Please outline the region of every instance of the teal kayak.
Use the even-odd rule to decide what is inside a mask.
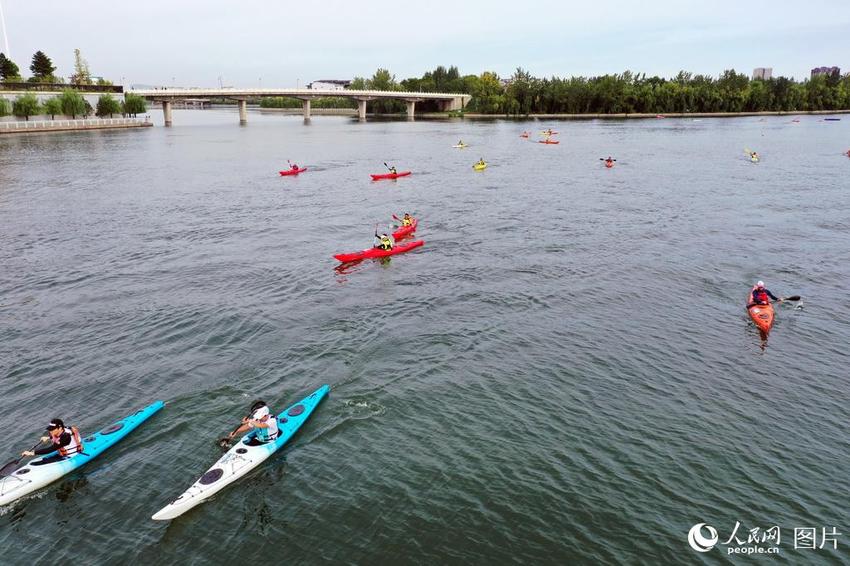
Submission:
[[[0,505],[6,505],[41,488],[84,465],[124,438],[140,425],[165,406],[161,400],[152,404],[123,419],[119,420],[96,433],[82,437],[83,451],[64,457],[55,452],[31,460],[10,475],[0,478]]]
[[[236,481],[261,464],[285,444],[308,419],[316,407],[329,392],[329,385],[323,386],[277,415],[279,431],[278,436],[275,440],[261,444],[254,442],[255,432],[250,432],[243,437],[192,485],[185,492],[152,516],[153,520],[171,520],[181,515],[209,498],[230,484]]]

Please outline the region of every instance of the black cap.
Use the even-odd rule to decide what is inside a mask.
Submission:
[[[251,406],[250,410],[252,413],[261,408],[267,406],[265,402],[262,400],[256,400]]]
[[[51,420],[48,426],[47,426],[45,430],[51,430],[57,428],[64,428],[64,422],[60,419],[56,418]]]

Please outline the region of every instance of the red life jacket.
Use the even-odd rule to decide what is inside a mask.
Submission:
[[[752,302],[758,304],[769,303],[769,297],[764,289],[760,289],[754,286],[752,290]]]
[[[59,454],[64,457],[73,454],[83,452],[83,447],[80,435],[77,428],[73,426],[69,428],[64,428],[64,432],[70,433],[72,437],[71,443],[67,446],[63,447],[61,446],[57,449]]]

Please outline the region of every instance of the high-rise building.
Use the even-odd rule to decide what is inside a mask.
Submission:
[[[753,77],[752,75],[753,80],[768,80],[772,78],[772,68],[755,68],[753,72]]]
[[[825,75],[830,76],[837,79],[840,75],[840,67],[818,67],[811,70],[811,79],[819,75]]]

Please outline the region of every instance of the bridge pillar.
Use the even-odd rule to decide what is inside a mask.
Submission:
[[[358,116],[360,121],[366,121],[367,100],[358,100]]]
[[[303,99],[302,101],[303,117],[305,121],[309,121],[311,118],[311,99]]]
[[[238,107],[239,113],[239,120],[241,126],[247,123],[247,100],[237,100]]]
[[[415,103],[415,101],[406,101],[407,109],[407,118],[410,120],[414,119]]]
[[[168,100],[163,100],[162,105],[164,117],[164,125],[168,127],[172,126],[172,101]]]

